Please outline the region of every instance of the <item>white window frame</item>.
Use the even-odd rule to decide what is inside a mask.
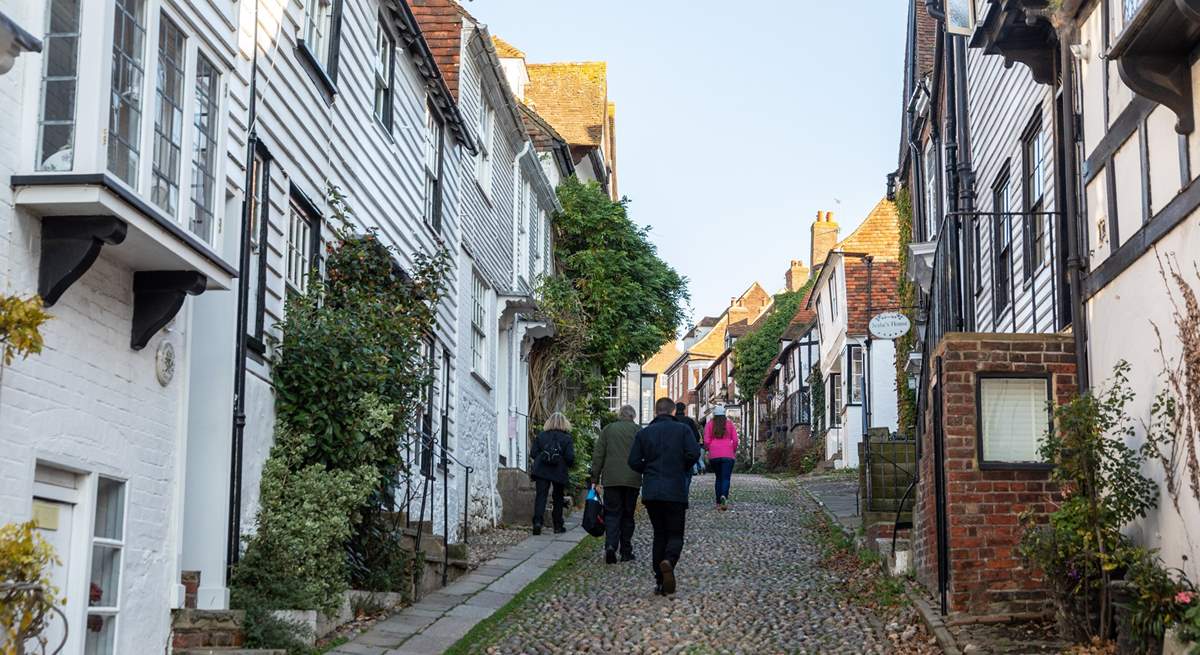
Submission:
[[[302,38],[305,46],[313,56],[326,74],[332,79],[334,72],[334,60],[333,56],[334,40],[334,16],[338,0],[303,0],[304,10],[304,22],[302,26]]]
[[[377,19],[377,28],[372,61],[374,86],[373,105],[374,117],[390,135],[394,127],[394,87],[395,40],[380,15]]]
[[[145,144],[143,140],[146,94],[146,81],[148,70],[155,64],[147,60],[146,54],[150,23],[153,19],[148,0],[116,0],[113,22],[109,27],[112,39],[110,56],[117,62],[110,71],[109,88],[111,97],[120,97],[120,101],[111,104],[108,113],[108,124],[106,158],[107,169],[135,190],[139,187]],[[132,50],[119,49],[118,23],[124,28],[132,26],[133,33],[139,33],[137,47]],[[127,80],[119,80],[125,84],[118,87],[118,63],[129,60],[131,69],[136,72]],[[124,134],[117,127],[123,122],[120,118],[122,109],[134,116],[128,119],[131,129],[129,134]],[[116,155],[122,153],[126,155],[124,168],[116,168]],[[141,11],[129,11],[130,7]],[[141,21],[137,22],[139,13]]]
[[[934,240],[937,236],[939,225],[938,215],[939,211],[939,196],[937,188],[938,172],[935,144],[931,142],[926,150],[924,159],[925,169],[924,173],[925,181],[925,205],[927,240]]]
[[[493,157],[492,152],[494,141],[495,120],[496,118],[495,111],[489,99],[485,86],[481,84],[480,90],[478,123],[479,139],[479,151],[476,157],[476,180],[486,196],[490,199],[493,174]]]
[[[83,639],[86,655],[110,655],[117,652],[116,648],[119,643],[120,616],[122,597],[123,571],[125,560],[126,537],[128,525],[128,485],[126,481],[104,476],[96,476],[93,509],[87,558],[89,589]],[[95,560],[95,554],[98,549],[117,550],[115,605],[91,605],[90,588]],[[109,481],[120,485],[120,532],[116,538],[97,536],[100,506],[100,486],[103,481]],[[113,650],[108,653],[101,651],[92,651],[86,648],[88,634],[92,632],[89,625],[93,616],[113,621],[112,632]]]
[[[865,392],[865,350],[862,345],[852,344],[848,346],[848,378],[849,383],[848,390],[848,405],[862,405]]]
[[[488,336],[487,332],[488,320],[487,302],[488,296],[488,288],[482,277],[476,271],[472,276],[472,371],[478,376],[486,380],[488,364]]]
[[[78,105],[79,79],[79,58],[82,28],[84,0],[65,0],[75,2],[75,31],[55,31],[55,5],[62,0],[49,0],[46,5],[45,33],[43,39],[43,66],[39,100],[38,129],[35,168],[40,171],[69,171],[73,169],[76,132],[76,109]],[[51,57],[59,49],[59,45],[74,39],[74,56],[70,63],[71,71],[61,71],[56,75],[51,75]],[[67,127],[67,142],[53,153],[45,153],[47,127],[53,128]],[[47,91],[50,84],[71,86],[69,106],[64,107],[57,103],[46,103]],[[63,118],[48,118],[52,109],[61,110]],[[61,161],[47,167],[51,159],[61,154]]]
[[[312,255],[313,249],[312,239],[317,238],[314,228],[314,221],[318,219],[311,214],[293,197],[289,203],[289,221],[285,255],[286,263],[285,271],[287,286],[299,293],[306,293],[308,278],[314,264]]]
[[[441,231],[443,216],[443,193],[442,166],[445,138],[444,122],[428,101],[426,107],[427,127],[424,154],[425,192],[423,213],[425,222],[436,231]]]
[[[837,269],[835,268],[831,274],[828,283],[828,287],[830,300],[831,316],[832,320],[838,320],[838,280]]]
[[[212,243],[217,217],[216,197],[217,187],[217,167],[220,159],[221,73],[211,59],[201,52],[197,55],[193,69],[193,122],[191,176],[192,184],[189,229],[207,243]],[[201,67],[206,65],[211,72],[211,89],[203,90],[200,80]],[[206,105],[202,104],[205,97],[210,101]]]
[[[155,107],[151,146],[151,182],[149,190],[151,202],[168,215],[175,216],[179,211],[182,172],[184,168],[184,135],[187,110],[188,80],[194,78],[194,73],[189,71],[189,34],[174,20],[160,9],[158,29],[155,86]],[[168,59],[169,47],[177,47],[178,60]],[[178,38],[178,43],[166,43],[171,38]]]

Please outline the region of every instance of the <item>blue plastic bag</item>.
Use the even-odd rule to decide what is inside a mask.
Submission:
[[[582,526],[585,531],[592,536],[599,537],[605,535],[604,506],[602,498],[597,492],[594,485],[589,490],[586,498],[582,521]]]

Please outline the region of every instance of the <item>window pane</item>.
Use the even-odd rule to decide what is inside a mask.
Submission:
[[[1046,434],[1049,425],[1047,380],[1043,379],[982,379],[980,383],[981,393],[981,420],[984,460],[999,462],[1033,462],[1040,461],[1037,450],[1041,438]]]
[[[89,607],[97,607],[112,608],[118,606],[121,562],[121,548],[97,544],[93,546],[89,599]]]
[[[144,70],[145,0],[115,0],[114,36],[113,40],[110,111],[108,143],[108,169],[128,184],[136,188],[140,149],[140,130],[142,110],[142,90]]]
[[[215,202],[215,173],[216,163],[218,108],[217,98],[219,77],[215,68],[205,57],[201,56],[197,59],[196,74],[196,86],[192,172],[192,213],[190,221],[190,229],[206,242],[211,241]]]
[[[114,641],[116,616],[88,615],[87,620],[85,655],[114,655]]]
[[[69,170],[73,167],[73,144],[76,98],[80,4],[78,0],[51,0],[49,8],[49,26],[44,40],[45,64],[43,73],[42,114],[40,118],[37,163],[38,170],[54,171]]]
[[[102,477],[99,481],[98,487],[94,537],[116,540],[123,540],[124,495],[125,483]]]
[[[286,274],[288,283],[301,292],[305,292],[308,273],[311,267],[310,253],[311,226],[309,217],[293,202],[291,206],[291,214],[289,225],[287,260]]]
[[[174,215],[178,207],[179,181],[183,124],[183,96],[185,44],[185,37],[178,27],[164,15],[160,24],[156,96],[155,131],[153,156],[151,198],[154,203],[170,215]]]

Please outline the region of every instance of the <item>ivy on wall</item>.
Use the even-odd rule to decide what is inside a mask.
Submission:
[[[734,379],[740,389],[745,393],[751,395],[761,387],[771,361],[780,353],[780,340],[799,308],[814,280],[810,279],[801,289],[776,295],[772,306],[759,328],[738,339],[734,347]]]
[[[913,222],[911,193],[907,186],[897,188],[895,203],[899,216],[899,245],[898,299],[901,311],[910,321],[911,325],[916,325],[917,287],[907,277],[906,272],[908,268],[908,247],[912,240],[912,228]],[[908,376],[905,370],[910,353],[916,350],[918,346],[915,327],[895,341],[896,352],[895,357],[898,412],[898,433],[910,437],[915,437],[917,410],[917,398],[916,391],[909,388]]]

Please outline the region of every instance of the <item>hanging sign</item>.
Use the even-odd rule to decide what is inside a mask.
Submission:
[[[879,339],[894,340],[908,333],[911,328],[911,323],[906,316],[898,312],[891,311],[878,314],[870,319],[868,327],[871,335]]]

